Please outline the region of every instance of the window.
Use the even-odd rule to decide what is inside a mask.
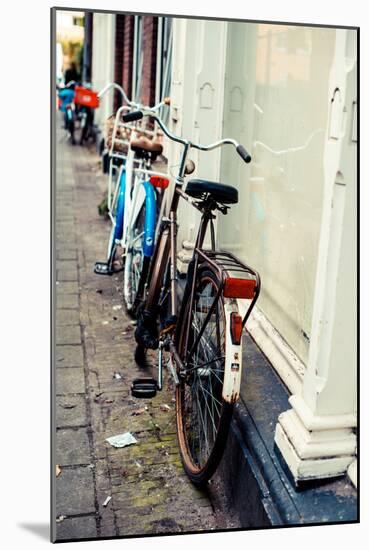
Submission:
[[[170,96],[171,80],[172,54],[172,18],[160,17],[158,21],[158,32],[157,55],[156,82],[156,103],[160,102],[165,97]],[[163,107],[159,113],[165,124],[168,124],[169,115],[169,111],[168,107]]]
[[[141,89],[141,81],[143,61],[142,36],[142,16],[135,16],[134,34],[133,53],[133,63],[132,86],[132,97],[133,101],[138,102],[140,101]]]
[[[76,16],[74,17],[73,18],[73,25],[78,26],[84,27],[84,16]]]
[[[132,88],[132,97],[133,101],[140,103],[142,99],[143,85],[149,85],[153,93],[155,93],[155,98],[151,96],[150,102],[155,104],[160,102],[164,97],[169,96],[171,83],[172,45],[172,18],[158,17],[157,20],[156,65],[154,56],[153,60],[154,62],[150,74],[150,83],[146,82],[142,83],[142,73],[143,69],[144,55],[150,57],[149,53],[143,39],[144,16],[135,16],[133,51]],[[169,118],[169,109],[165,107],[160,110],[159,115],[166,124]],[[155,43],[152,43],[153,50],[155,53]],[[147,71],[144,76],[147,80]]]

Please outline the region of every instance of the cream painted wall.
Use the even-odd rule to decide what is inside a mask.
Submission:
[[[93,43],[92,66],[92,85],[95,90],[99,91],[108,83],[114,81],[114,61],[115,21],[115,14],[94,13],[93,22]],[[103,127],[107,118],[113,113],[113,92],[111,91],[102,98],[100,106],[95,112],[95,121],[99,126]]]
[[[320,226],[324,171],[323,163],[324,141],[328,117],[328,81],[335,45],[335,29],[241,23],[229,23],[225,84],[225,102],[223,136],[231,136],[243,143],[251,152],[253,160],[249,168],[234,158],[233,151],[225,151],[222,157],[221,180],[239,188],[240,201],[228,217],[219,219],[219,241],[224,248],[234,250],[240,257],[258,270],[262,279],[262,292],[257,305],[304,363],[308,357],[312,310]]]
[[[333,198],[333,208],[339,211],[335,217],[336,225],[333,229],[338,235],[335,245],[339,250],[334,252],[338,257],[335,272],[335,280],[336,284],[332,298],[333,302],[334,320],[332,325],[330,353],[327,361],[322,361],[317,373],[324,381],[328,380],[332,365],[336,366],[334,376],[343,381],[338,388],[324,383],[320,393],[319,413],[324,414],[332,409],[331,402],[338,402],[340,411],[344,414],[356,412],[357,404],[357,385],[356,368],[358,360],[357,337],[357,274],[356,270],[357,262],[357,193],[358,189],[357,174],[357,141],[356,118],[357,92],[357,71],[356,52],[351,53],[347,45],[351,43],[356,47],[355,31],[349,31],[351,35],[346,44],[346,57],[347,77],[345,135],[342,147],[340,166],[335,179]]]
[[[311,477],[325,477],[344,473],[354,458],[356,439],[353,429],[356,424],[356,235],[357,204],[356,157],[356,32],[342,29],[319,28],[228,22],[175,21],[171,116],[173,131],[196,140],[213,140],[223,137],[233,137],[245,145],[252,154],[253,162],[246,166],[231,148],[224,148],[220,159],[211,159],[207,154],[193,160],[198,161],[196,175],[237,186],[241,202],[226,216],[219,215],[217,235],[220,246],[233,252],[261,272],[262,291],[255,314],[249,319],[249,330],[292,393],[290,400],[292,409],[280,415],[276,433],[276,442],[296,478],[303,479],[306,466]],[[193,239],[196,218],[186,205],[180,212],[180,240]],[[169,153],[169,164],[178,162],[173,147]],[[205,106],[200,94],[207,87]],[[205,62],[209,63],[204,74],[200,73]]]
[[[171,97],[171,112],[170,123],[172,131],[195,142],[209,143],[221,138],[224,85],[224,67],[226,47],[226,27],[223,22],[190,20],[175,18],[173,22],[173,53]],[[182,242],[193,242],[199,220],[199,213],[184,201],[181,201],[178,213],[179,226],[178,239],[180,251]],[[206,177],[216,180],[219,174],[220,160],[220,151],[199,154],[196,150],[191,150],[189,157],[196,163],[196,170],[190,177]],[[179,158],[182,147],[171,143],[168,146],[169,169],[174,174],[178,168]]]
[[[357,423],[356,415],[357,323],[357,252],[357,147],[356,124],[357,80],[356,59],[357,55],[356,34],[354,30],[337,29],[334,57],[330,70],[328,95],[330,110],[324,146],[324,182],[321,223],[314,294],[311,339],[308,362],[301,389],[288,399],[292,408],[279,414],[275,435],[275,441],[296,480],[337,476],[345,473],[347,469],[351,479],[356,486],[356,453],[357,443],[355,430]]]
[[[218,215],[218,245],[234,252],[261,272],[262,292],[258,304],[262,312],[300,359],[302,368],[308,359],[318,250],[320,234],[324,180],[324,142],[329,121],[330,99],[328,95],[328,83],[336,45],[336,29],[245,23],[175,19],[172,86],[171,126],[173,131],[195,140],[210,141],[225,137],[234,137],[250,150],[254,161],[246,166],[230,147],[222,149],[222,153],[190,154],[198,167],[192,177],[205,177],[234,185],[239,189],[240,202],[227,216]],[[193,242],[199,216],[186,203],[179,210],[179,243]],[[178,161],[179,147],[168,145],[168,156],[173,172]]]

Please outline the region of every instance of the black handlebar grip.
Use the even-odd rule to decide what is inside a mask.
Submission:
[[[241,158],[243,159],[245,163],[250,163],[251,159],[251,157],[250,155],[244,147],[240,144],[241,145],[238,145],[236,149]]]
[[[124,122],[130,122],[142,119],[143,118],[143,114],[142,111],[132,111],[132,112],[125,114],[122,116]]]

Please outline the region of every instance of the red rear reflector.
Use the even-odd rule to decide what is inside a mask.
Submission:
[[[238,313],[232,312],[230,316],[231,326],[231,336],[232,344],[234,345],[238,345],[241,343],[242,331],[242,318]]]
[[[239,279],[230,277],[225,279],[223,293],[224,297],[233,298],[237,298],[252,299],[255,293],[256,281],[251,279]]]
[[[155,187],[158,188],[165,189],[168,187],[169,183],[169,179],[165,178],[166,177],[155,176],[151,176],[150,179],[151,184]]]

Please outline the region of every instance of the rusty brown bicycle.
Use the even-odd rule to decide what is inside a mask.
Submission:
[[[242,331],[260,292],[260,277],[256,271],[228,252],[216,250],[214,222],[217,211],[227,215],[230,205],[238,203],[238,192],[235,187],[202,179],[191,179],[185,185],[185,177],[194,170],[187,156],[191,148],[208,151],[227,144],[232,145],[246,164],[252,160],[244,147],[232,139],[224,139],[209,145],[196,144],[171,133],[155,112],[145,109],[129,113],[129,121],[147,116],[155,119],[167,137],[183,146],[183,151],[169,202],[168,215],[161,220],[154,252],[147,275],[140,281],[135,304],[138,316],[135,338],[137,343],[136,360],[139,364],[144,360],[147,349],[159,349],[158,378],[142,378],[134,380],[131,390],[134,397],[151,398],[163,387],[164,350],[170,353],[167,366],[176,386],[176,417],[178,438],[183,467],[194,484],[205,484],[215,472],[225,448],[233,407],[239,396],[242,365]],[[188,267],[186,282],[180,305],[178,296],[177,255],[177,210],[180,198],[186,200],[202,213],[192,259]],[[238,300],[247,300],[246,314],[241,317]],[[210,250],[204,250],[204,242],[210,229]]]

